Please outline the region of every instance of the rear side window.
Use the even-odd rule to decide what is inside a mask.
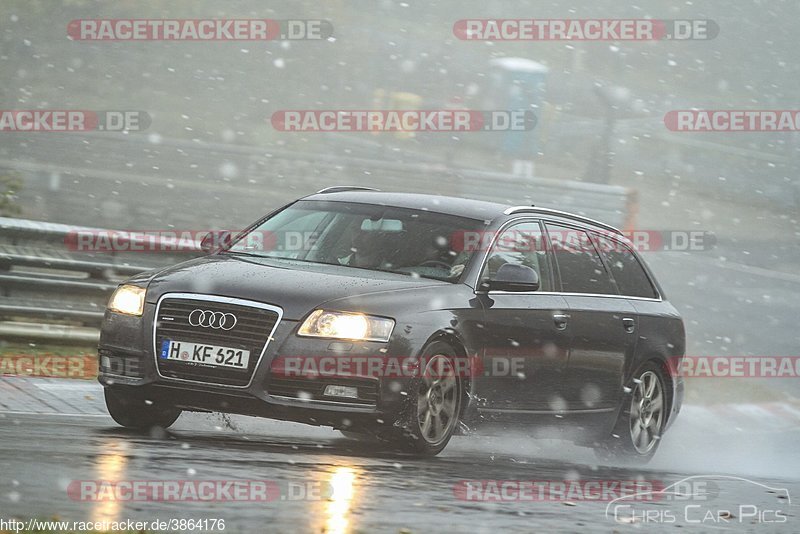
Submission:
[[[561,279],[562,291],[570,293],[609,294],[617,295],[617,291],[612,280],[587,232],[582,230],[547,223],[546,227]]]
[[[606,261],[616,282],[621,294],[628,296],[651,298],[657,298],[658,294],[637,257],[633,253],[629,247],[618,241],[594,233],[594,235],[598,242],[601,254]]]

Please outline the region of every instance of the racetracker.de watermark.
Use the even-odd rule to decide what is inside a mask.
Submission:
[[[206,230],[149,230],[127,231],[84,229],[77,229],[67,233],[64,239],[64,245],[68,250],[76,252],[112,253],[119,252],[200,252],[200,241],[212,231]],[[236,235],[240,231],[228,232],[219,235],[215,230],[212,236],[220,236],[212,245],[217,246],[223,246],[231,243],[231,235]],[[254,245],[263,246],[264,242],[261,238],[256,242],[253,236]],[[256,237],[263,237],[263,233],[255,231]],[[266,242],[271,243],[271,239]]]
[[[703,19],[546,19],[524,18],[526,19],[460,19],[453,24],[453,33],[458,39],[484,41],[647,41],[670,40],[705,40],[714,39],[719,33],[719,25],[712,20]]]
[[[672,376],[678,376],[687,378],[800,378],[800,356],[725,356],[695,356],[673,357],[668,360],[667,364],[668,370]]]
[[[522,110],[476,110],[454,109],[432,109],[428,110],[280,110],[273,113],[270,120],[274,129],[284,132],[442,132],[517,131],[522,132],[531,130],[537,125],[537,117],[532,111]]]
[[[666,113],[664,117],[664,123],[668,130],[676,132],[793,132],[800,131],[800,110],[673,110]]]
[[[663,482],[656,480],[462,480],[453,485],[453,494],[458,500],[484,502],[548,502],[583,501],[610,502],[623,497],[631,497],[649,501],[658,500],[658,491],[666,487]]]
[[[0,357],[0,375],[43,377],[68,378],[92,378],[97,377],[98,361],[96,356],[69,356],[46,354],[38,355],[7,355]]]
[[[239,479],[217,480],[174,480],[152,479],[145,480],[72,480],[67,488],[67,495],[73,501],[96,502],[236,502],[309,501],[319,501],[328,500],[334,497],[334,488],[330,483],[322,481],[310,481],[243,480]]]
[[[341,352],[323,355],[278,355],[270,364],[270,374],[276,377],[315,380],[329,378],[341,378],[356,377],[402,379],[421,377],[437,379],[449,377],[470,378],[483,377],[524,379],[532,361],[538,358],[544,359],[552,357],[556,347],[547,345],[542,347],[520,348],[488,348],[483,355],[474,355],[448,359],[435,357],[367,354],[357,355]],[[195,360],[199,363],[204,363],[212,357],[200,354],[196,356],[187,354],[187,360]]]
[[[99,111],[77,110],[40,110],[0,110],[0,132],[72,132],[105,131],[117,132],[130,131],[141,131],[147,129],[152,121],[148,113],[144,111],[126,110],[111,110]]]
[[[289,19],[285,20],[263,19],[209,19],[78,19],[70,21],[67,26],[67,34],[70,39],[78,41],[260,41],[283,40],[326,40],[333,35],[333,26],[329,21],[317,19]]]
[[[473,252],[494,249],[500,251],[523,252],[543,252],[549,249],[579,253],[584,252],[592,252],[596,250],[625,252],[629,247],[641,252],[667,251],[678,252],[694,252],[710,250],[716,245],[716,237],[713,233],[701,230],[631,230],[622,232],[625,242],[617,241],[620,235],[612,232],[595,231],[598,235],[609,238],[596,241],[586,240],[586,232],[577,230],[548,230],[548,240],[542,240],[539,230],[517,230],[511,229],[500,232],[467,230],[455,232],[450,239],[451,248],[455,251]]]

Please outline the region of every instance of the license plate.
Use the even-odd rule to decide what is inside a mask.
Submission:
[[[179,361],[191,364],[242,369],[246,369],[249,361],[250,351],[242,349],[172,340],[163,340],[160,355],[160,359]]]

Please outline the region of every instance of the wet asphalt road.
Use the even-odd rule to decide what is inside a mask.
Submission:
[[[225,532],[343,532],[364,531],[409,532],[588,531],[707,531],[800,532],[798,506],[790,498],[800,499],[800,474],[789,468],[800,434],[800,421],[781,414],[768,428],[763,416],[739,417],[739,429],[726,429],[724,421],[715,427],[713,413],[690,405],[664,440],[658,459],[649,467],[615,467],[598,463],[591,451],[557,442],[531,440],[519,435],[456,437],[439,457],[422,460],[379,451],[372,445],[349,441],[333,430],[241,417],[224,418],[214,414],[184,414],[170,431],[156,435],[144,435],[121,429],[104,413],[99,385],[93,382],[52,379],[3,378],[0,387],[0,518],[45,518],[55,515],[62,519],[103,521],[187,518],[225,519]],[[653,510],[664,521],[671,517],[664,511],[673,510],[674,522],[630,521],[625,508],[617,515],[627,522],[615,524],[613,512],[606,518],[607,502],[558,497],[552,502],[486,502],[461,499],[453,487],[463,480],[657,481],[666,487],[689,476],[726,474],[744,477],[713,480],[711,498],[696,500],[689,519],[697,519],[701,510],[738,510],[739,505],[754,505],[760,514],[778,511],[787,516],[784,523],[765,523],[741,518],[737,511],[725,521],[690,525],[684,520],[685,502],[642,503],[635,511]],[[270,502],[85,501],[69,489],[84,480],[195,480],[268,480],[279,491]],[[303,496],[299,488],[321,491],[322,496]]]

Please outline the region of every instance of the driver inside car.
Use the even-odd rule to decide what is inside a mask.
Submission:
[[[391,251],[391,243],[397,239],[391,239],[401,232],[387,232],[372,230],[359,229],[354,233],[350,250],[350,254],[343,257],[338,258],[339,264],[355,267],[372,269],[391,270],[394,266],[389,262]]]

